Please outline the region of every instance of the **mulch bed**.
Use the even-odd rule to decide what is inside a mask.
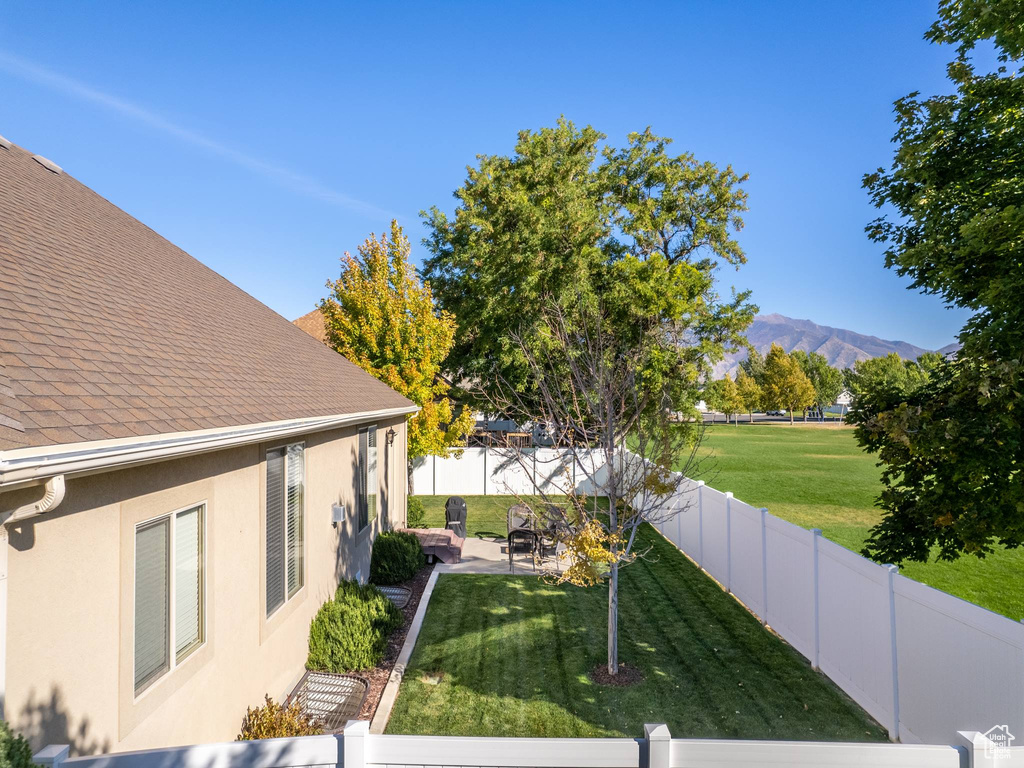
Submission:
[[[401,651],[427,582],[434,568],[434,564],[428,564],[410,580],[399,585],[410,589],[412,594],[408,603],[401,609],[404,616],[403,624],[391,635],[381,663],[373,669],[360,671],[357,675],[367,680],[369,684],[369,690],[357,717],[360,720],[372,720],[392,671]]]
[[[603,664],[599,665],[590,671],[589,675],[592,681],[600,685],[624,687],[636,684],[643,680],[643,674],[638,668],[628,665],[621,661],[618,666],[618,673],[615,675],[610,675],[607,668],[607,664]]]

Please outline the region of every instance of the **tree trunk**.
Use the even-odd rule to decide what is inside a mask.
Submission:
[[[794,425],[794,420],[793,409],[792,406],[789,410],[790,420],[791,425]]]
[[[607,665],[609,674],[614,675],[618,674],[618,563],[613,561],[611,565],[611,572],[609,582],[608,609],[608,660]]]
[[[752,411],[748,412],[749,419],[749,423],[753,423]]]
[[[611,548],[612,558],[609,582],[608,611],[607,646],[608,653],[607,666],[610,675],[616,675],[618,671],[618,576],[617,545],[613,544]],[[620,475],[616,475],[616,446],[610,429],[606,445],[606,453],[610,470],[610,481],[608,489],[609,503],[609,530],[615,533],[618,529],[618,484]],[[610,402],[608,408],[608,422],[613,422]]]

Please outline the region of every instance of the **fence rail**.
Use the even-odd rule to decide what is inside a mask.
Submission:
[[[1011,733],[1024,733],[1024,625],[899,575],[895,567],[876,564],[822,537],[820,531],[803,529],[698,482],[685,485],[676,504],[687,511],[656,526],[661,533],[820,669],[889,730],[891,736],[909,742],[942,742],[964,727],[984,732],[997,725],[1007,725]]]
[[[1024,740],[1024,625],[899,575],[895,567],[877,564],[822,537],[820,531],[801,528],[698,481],[680,478],[679,490],[670,505],[681,512],[656,526],[660,532],[838,685],[897,738],[906,742],[945,742],[964,727],[983,733],[1001,724]],[[549,491],[573,482],[578,491],[601,494],[600,487],[581,486],[587,472],[562,473],[559,487],[545,468],[574,464],[570,453],[553,449],[534,449],[526,470],[503,449],[467,449],[461,458],[450,457],[421,462],[414,471],[415,492],[443,494],[504,493],[533,493],[535,485]],[[582,457],[598,467],[602,454],[593,451]]]
[[[34,761],[47,768],[299,768],[303,766],[329,766],[333,768],[708,768],[761,768],[765,766],[792,766],[799,768],[977,768],[987,767],[1018,768],[1024,767],[1024,748],[1002,749],[979,732],[957,732],[955,744],[882,744],[806,741],[755,741],[673,738],[666,724],[645,725],[642,738],[489,738],[458,736],[411,736],[371,734],[367,721],[349,721],[342,735],[262,739],[257,741],[233,741],[69,759],[67,745],[50,746],[35,756]],[[998,760],[989,759],[992,750],[997,751]]]
[[[996,746],[974,731],[957,734],[956,745],[920,745],[673,739],[665,724],[647,724],[641,738],[499,738],[385,735],[370,734],[366,721],[349,721],[342,736],[312,736],[170,748],[87,757],[67,758],[67,746],[49,746],[33,758],[47,768],[298,768],[302,766],[330,766],[334,768],[708,768],[762,768],[766,766],[792,766],[799,768],[977,768],[996,765],[1017,768],[1024,766],[1024,747],[1005,750],[1000,763],[985,759],[985,750]]]

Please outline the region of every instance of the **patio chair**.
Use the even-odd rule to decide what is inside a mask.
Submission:
[[[534,531],[534,519],[532,511],[526,504],[516,504],[509,508],[507,514],[507,533],[510,535],[513,531],[522,529]]]
[[[566,527],[562,511],[557,505],[551,504],[545,504],[543,510],[538,530],[540,537],[542,547],[546,544],[550,544],[552,548],[557,548],[557,545]]]
[[[466,539],[467,505],[463,498],[457,496],[453,496],[448,498],[445,504],[446,528],[453,531],[458,537]]]
[[[514,574],[514,555],[517,544],[525,545],[532,556],[533,564],[533,568],[536,572],[537,566],[537,548],[538,536],[536,532],[527,528],[515,528],[508,533],[507,544],[510,572]]]

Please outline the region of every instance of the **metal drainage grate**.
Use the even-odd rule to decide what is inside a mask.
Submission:
[[[387,597],[400,609],[405,607],[409,602],[411,598],[411,590],[405,587],[395,586],[384,586],[379,588],[382,593]]]
[[[303,713],[321,722],[326,733],[340,732],[347,721],[357,716],[368,693],[369,683],[364,679],[358,676],[311,671],[307,671],[300,680],[294,691],[288,699],[289,704],[297,701]]]

